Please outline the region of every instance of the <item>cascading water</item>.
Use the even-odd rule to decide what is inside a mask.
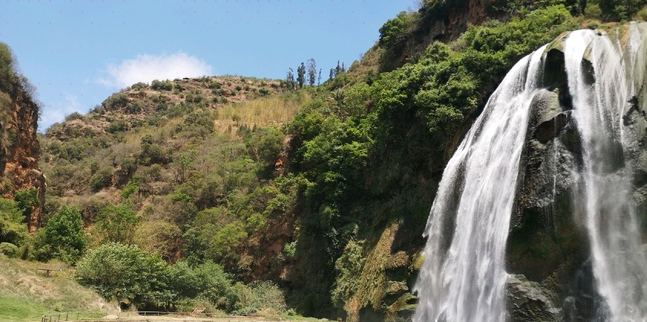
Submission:
[[[574,116],[582,140],[584,167],[579,175],[584,196],[581,205],[586,215],[585,219],[590,239],[594,273],[599,294],[605,299],[608,308],[596,313],[599,320],[622,321],[647,321],[647,261],[644,254],[640,249],[640,233],[634,207],[631,200],[631,169],[624,159],[623,124],[622,116],[629,107],[629,102],[633,94],[633,78],[627,79],[632,73],[624,68],[626,62],[633,63],[639,47],[632,41],[624,52],[627,57],[622,56],[623,51],[615,47],[607,36],[598,36],[592,31],[581,30],[571,33],[565,43],[564,49],[570,92],[573,98]],[[582,59],[588,47],[588,59],[593,66],[595,82],[586,80],[587,72],[583,66]],[[630,27],[629,37],[636,37],[637,29]]]
[[[506,321],[505,285],[508,274],[505,270],[505,249],[517,186],[519,166],[534,98],[543,91],[539,85],[544,66],[543,47],[516,64],[489,100],[485,108],[447,165],[432,207],[425,234],[428,240],[423,254],[425,258],[415,288],[419,301],[413,320],[417,322],[442,321]],[[635,206],[632,200],[632,170],[627,158],[629,148],[625,140],[636,139],[626,132],[623,118],[632,108],[631,103],[643,82],[647,34],[630,24],[622,42],[618,31],[615,43],[608,37],[589,30],[572,32],[562,44],[569,92],[573,103],[571,115],[581,138],[582,169],[572,169],[578,185],[573,193],[576,198],[575,220],[580,220],[588,233],[596,289],[604,303],[592,315],[596,321],[647,321],[647,259],[640,246],[641,237]],[[554,178],[552,190],[554,198],[556,186]]]
[[[527,128],[531,99],[539,93],[538,85],[543,65],[541,59],[545,48],[541,48],[516,64],[490,98],[484,110],[447,165],[431,213],[426,232],[428,239],[424,254],[426,260],[421,270],[415,290],[419,297],[419,303],[413,321],[425,322],[430,321],[503,321],[505,317],[504,287],[507,275],[504,269],[504,255],[512,206],[514,201],[519,161]]]

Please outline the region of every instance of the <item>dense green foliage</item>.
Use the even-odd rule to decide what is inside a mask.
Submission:
[[[64,205],[57,213],[50,218],[45,226],[37,232],[34,242],[34,254],[35,258],[42,261],[46,261],[54,258],[58,258],[70,263],[74,262],[82,256],[86,246],[86,242],[81,215],[78,209]]]
[[[135,304],[139,309],[151,308],[158,309],[162,308],[169,309],[180,306],[189,306],[201,303],[207,303],[213,308],[229,312],[237,312],[241,313],[255,311],[262,308],[270,308],[280,312],[286,311],[285,299],[281,290],[269,281],[252,283],[248,286],[240,283],[234,284],[230,275],[225,272],[223,267],[210,261],[195,265],[189,265],[185,260],[170,266],[156,254],[151,255],[135,246],[116,243],[108,243],[92,250],[78,264],[75,277],[78,282],[92,288],[107,299]]]
[[[139,306],[150,305],[154,307],[164,307],[172,301],[172,295],[169,291],[169,278],[165,263],[159,256],[151,255],[134,246],[130,246],[114,243],[103,245],[90,251],[79,263],[76,270],[76,279],[83,285],[88,285],[108,300],[127,300]]]
[[[9,243],[15,246],[21,245],[27,238],[27,228],[23,221],[24,218],[21,210],[16,202],[6,199],[0,198],[0,243]]]

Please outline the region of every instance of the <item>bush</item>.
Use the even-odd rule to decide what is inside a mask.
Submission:
[[[86,246],[86,242],[81,213],[75,208],[67,206],[63,206],[60,211],[50,218],[45,226],[39,230],[35,237],[34,246],[35,250],[34,255],[37,260],[46,261],[54,258],[58,258],[68,263],[75,263],[82,255]]]
[[[233,293],[230,277],[221,266],[209,261],[193,267],[189,266],[187,262],[183,261],[170,267],[172,282],[172,287],[181,298],[201,298],[208,299],[217,308],[229,311],[232,309],[235,302],[235,297]]]
[[[107,132],[113,134],[118,132],[122,132],[128,130],[129,126],[129,125],[126,121],[122,120],[116,120],[112,122],[111,122],[109,126],[106,129]]]
[[[235,304],[236,309],[233,313],[243,315],[255,313],[260,310],[265,309],[270,309],[281,313],[286,312],[287,308],[283,291],[274,283],[271,281],[255,281],[247,285],[238,282],[233,288],[236,302]]]
[[[595,19],[600,19],[602,16],[602,11],[599,5],[594,3],[592,3],[587,5],[584,11],[584,13],[585,17]]]
[[[104,238],[105,241],[124,243],[131,243],[136,228],[137,220],[136,213],[127,205],[124,204],[120,205],[109,205],[105,208],[96,216],[95,227],[100,236]]]
[[[151,89],[160,91],[158,90],[170,91],[173,89],[173,85],[171,81],[167,80],[163,81],[155,80],[153,80],[151,84]]]
[[[121,92],[119,93],[114,94],[104,101],[102,104],[107,110],[116,110],[122,108],[123,108],[129,103],[129,99],[126,93]]]
[[[38,196],[38,191],[35,189],[22,189],[17,192],[14,198],[18,206],[22,213],[25,218],[29,218],[33,210],[39,206],[40,206],[40,200]]]
[[[5,242],[1,242],[0,245],[0,254],[4,254],[6,256],[10,258],[15,258],[18,254],[18,248],[15,244]]]
[[[0,198],[0,242],[5,242],[17,245],[21,245],[28,235],[27,228],[23,221],[24,218],[23,213],[18,204],[14,201],[2,198]]]
[[[127,185],[123,188],[121,195],[122,199],[128,199],[133,193],[137,192],[139,188],[139,184],[135,182],[131,181],[129,181]]]
[[[127,114],[134,114],[141,113],[143,110],[143,104],[138,100],[128,103],[125,107],[124,110]]]
[[[112,170],[109,168],[103,168],[95,173],[90,179],[89,184],[91,189],[95,192],[112,185]]]
[[[65,117],[65,121],[67,122],[80,119],[83,119],[83,115],[81,113],[77,112],[73,112]]]
[[[101,246],[91,251],[78,263],[75,273],[75,279],[81,284],[91,288],[108,300],[127,300],[134,304],[140,309],[168,307],[173,300],[173,292],[169,286],[170,282],[168,268],[165,262],[158,255],[150,255],[133,245],[125,245],[117,243],[110,243]]]
[[[158,253],[166,262],[175,262],[178,258],[180,254],[181,246],[179,242],[182,236],[182,232],[178,226],[173,223],[163,220],[143,221],[137,228],[134,234],[133,241],[137,245],[142,249],[150,253]]]

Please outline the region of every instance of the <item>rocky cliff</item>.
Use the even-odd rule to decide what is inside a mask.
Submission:
[[[596,287],[597,283],[593,270],[593,260],[591,241],[584,223],[587,215],[582,208],[585,188],[580,180],[584,162],[582,137],[577,128],[578,120],[573,111],[573,103],[568,88],[563,45],[568,34],[564,34],[553,42],[545,52],[544,90],[534,102],[523,155],[515,210],[512,215],[507,250],[507,271],[511,274],[508,280],[508,313],[511,321],[587,321],[604,316],[607,309]],[[616,141],[617,150],[610,159],[615,161],[605,165],[604,173],[630,171],[632,179],[633,202],[638,208],[638,219],[644,223],[646,172],[645,149],[647,122],[646,93],[642,74],[645,69],[644,56],[644,36],[636,42],[639,49],[636,62],[625,62],[628,72],[634,76],[627,75],[629,87],[634,86],[636,91],[622,117],[625,149]],[[609,29],[609,36],[621,51],[629,51],[628,26]],[[595,69],[585,53],[583,69],[589,71],[584,79],[585,85],[596,86]],[[641,34],[647,26],[643,24],[633,25],[635,34]],[[607,37],[605,31],[597,30],[597,37]]]
[[[45,199],[45,178],[39,167],[40,148],[37,136],[37,130],[39,114],[39,105],[34,101],[32,88],[24,76],[15,73],[14,64],[9,49],[4,44],[0,44],[0,177],[2,177],[1,193],[3,197],[13,199],[19,191],[23,191],[32,196],[31,211],[27,211],[29,231],[34,232],[40,225],[40,215]]]

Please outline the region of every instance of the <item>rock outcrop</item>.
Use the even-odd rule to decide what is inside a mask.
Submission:
[[[40,147],[37,135],[39,112],[39,105],[33,100],[31,87],[24,77],[15,73],[11,59],[7,57],[9,50],[5,45],[0,43],[0,49],[2,56],[0,60],[0,69],[2,73],[2,83],[0,87],[0,138],[0,177],[2,181],[0,185],[0,193],[3,197],[13,199],[19,191],[34,191],[38,202],[34,202],[27,219],[30,232],[34,232],[40,225],[42,206],[45,200],[45,178],[39,167]]]
[[[585,198],[582,184],[578,180],[578,173],[583,167],[582,141],[577,129],[577,120],[571,112],[572,104],[566,81],[566,73],[561,43],[565,38],[565,34],[548,47],[543,81],[546,89],[536,97],[532,104],[530,121],[520,167],[519,180],[515,206],[512,214],[507,249],[506,269],[511,275],[507,282],[508,315],[510,321],[550,321],[563,320],[572,321],[589,320],[606,311],[605,305],[595,289],[596,282],[592,269],[590,244],[581,203]],[[607,171],[615,171],[629,163],[633,171],[634,201],[641,207],[643,215],[647,207],[647,101],[647,90],[643,79],[637,79],[635,85],[639,92],[631,101],[631,107],[623,117],[627,146],[625,152],[618,143],[617,158]],[[583,78],[586,83],[594,83],[593,69],[585,54],[584,67],[591,72]],[[645,71],[645,59],[639,60],[634,68]]]

